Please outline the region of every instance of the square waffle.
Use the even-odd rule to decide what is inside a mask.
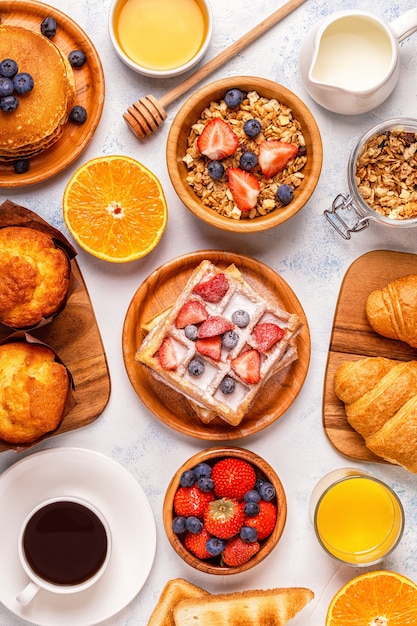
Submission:
[[[192,273],[181,295],[169,310],[157,316],[154,322],[148,325],[149,332],[136,353],[135,360],[149,367],[155,377],[185,396],[203,422],[208,422],[217,415],[233,426],[238,425],[250,407],[263,384],[272,376],[297,358],[296,338],[301,326],[298,315],[289,313],[259,294],[244,280],[235,265],[224,271],[216,267],[209,260],[204,260]],[[246,311],[248,322],[243,326],[234,322],[236,311]],[[198,335],[196,339],[187,337],[184,323],[190,320],[188,325],[196,327]],[[234,345],[224,341],[224,334],[235,333]],[[197,376],[192,367],[196,360],[201,364]],[[225,393],[224,379],[231,379],[232,384],[227,384]]]

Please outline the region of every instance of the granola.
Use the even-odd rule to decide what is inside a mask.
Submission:
[[[403,220],[417,217],[417,134],[400,130],[390,130],[372,137],[363,145],[356,163],[356,184],[359,192],[363,199],[369,206],[380,214],[391,219]]]
[[[239,107],[232,109],[227,106],[224,100],[214,101],[202,111],[198,120],[192,127],[188,139],[188,147],[183,160],[188,168],[187,182],[193,189],[204,205],[224,216],[234,219],[252,219],[270,212],[284,206],[276,197],[277,188],[284,183],[295,189],[303,184],[304,175],[302,171],[307,161],[305,141],[300,123],[293,115],[291,108],[273,98],[269,99],[260,95],[255,90],[247,93]],[[208,158],[202,155],[197,147],[197,140],[207,123],[216,116],[230,123],[239,140],[239,145],[235,153],[222,161],[225,171],[230,167],[239,167],[240,155],[247,150],[258,154],[258,147],[261,142],[267,140],[280,140],[293,143],[299,148],[297,155],[288,163],[287,167],[272,178],[266,179],[258,167],[250,172],[259,180],[260,188],[256,206],[252,210],[242,212],[234,202],[225,176],[218,180],[213,180],[207,172]],[[259,120],[263,129],[256,138],[249,138],[243,130],[244,122],[253,118]]]

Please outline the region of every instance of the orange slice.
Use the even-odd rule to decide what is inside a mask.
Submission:
[[[326,620],[326,626],[386,626],[404,626],[417,624],[417,585],[407,578],[395,572],[383,571],[374,571],[360,575],[346,583],[336,594],[330,604]]]
[[[141,258],[153,250],[160,240],[166,226],[167,218],[167,207],[163,189],[157,177],[139,162],[127,156],[103,156],[88,161],[75,172],[67,184],[63,198],[63,211],[65,223],[76,242],[89,253],[103,260],[119,263],[130,261]]]

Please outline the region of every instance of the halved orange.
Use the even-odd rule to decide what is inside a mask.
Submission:
[[[156,247],[161,238],[167,223],[167,206],[163,189],[157,177],[143,165],[130,157],[113,155],[98,157],[87,162],[76,170],[66,186],[63,198],[63,212],[66,225],[77,243],[88,252],[103,260],[119,263],[130,261],[143,257]]]
[[[417,624],[417,585],[404,576],[394,572],[378,570],[360,575],[346,583],[335,595],[329,606],[326,621],[326,626],[410,626]]]

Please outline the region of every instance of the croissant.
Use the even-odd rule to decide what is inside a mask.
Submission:
[[[368,449],[378,456],[388,461],[402,466],[413,473],[417,473],[417,361],[402,362],[378,357],[366,357],[368,358],[341,363],[335,373],[335,391],[338,398],[344,402],[348,422],[363,438]]]
[[[370,293],[366,302],[366,314],[370,325],[374,331],[387,338],[400,340],[407,343],[413,348],[417,348],[417,275],[406,275],[391,282],[385,287]]]

